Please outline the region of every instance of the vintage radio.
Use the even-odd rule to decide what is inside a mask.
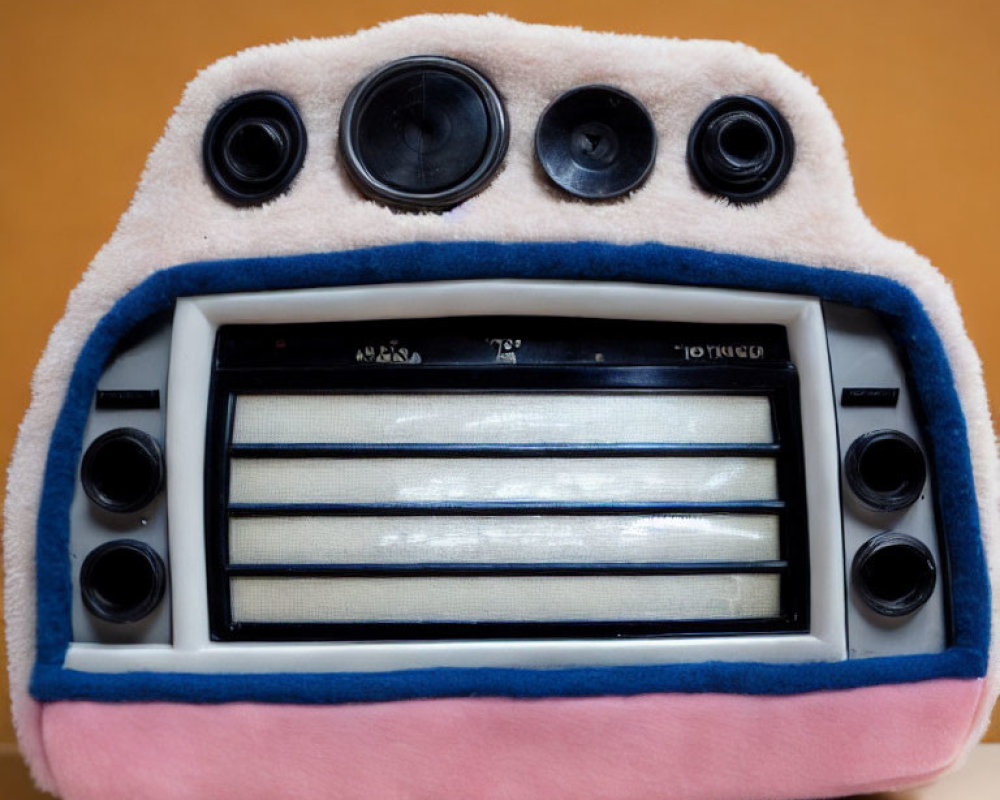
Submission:
[[[809,83],[774,59],[728,43],[659,41],[529,26],[497,18],[418,17],[345,38],[253,50],[221,62],[194,80],[151,158],[133,205],[75,293],[43,359],[10,474],[5,533],[13,703],[22,746],[39,784],[68,798],[548,797],[806,798],[878,790],[928,780],[949,767],[984,728],[994,696],[987,552],[996,513],[996,452],[977,361],[944,278],[912,252],[874,232],[855,203],[836,125]]]

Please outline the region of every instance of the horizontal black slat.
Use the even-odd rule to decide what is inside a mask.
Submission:
[[[229,565],[226,571],[229,577],[462,577],[489,576],[505,577],[526,576],[541,576],[674,575],[767,574],[780,573],[788,568],[787,560],[768,561],[706,562],[640,562],[566,563],[459,563],[444,562],[399,564],[278,564],[256,565],[241,564]]]
[[[656,636],[696,636],[700,638],[754,634],[794,634],[806,629],[802,621],[780,617],[686,620],[635,621],[626,619],[601,621],[564,620],[541,622],[497,622],[451,621],[350,623],[229,623],[227,627],[212,633],[215,640],[261,641],[366,641],[469,639],[533,639],[630,638]]]
[[[619,444],[589,443],[580,444],[562,443],[468,444],[420,443],[385,444],[365,443],[299,443],[295,444],[255,443],[230,445],[229,453],[232,457],[243,458],[335,457],[342,458],[415,457],[468,457],[487,456],[500,458],[528,456],[587,457],[601,456],[622,457],[634,456],[681,457],[701,456],[722,457],[773,456],[780,452],[780,445],[772,443],[746,444],[674,444],[640,443]]]
[[[529,366],[485,368],[467,368],[459,366],[381,367],[371,370],[336,367],[319,367],[296,369],[262,368],[251,370],[216,370],[215,374],[225,390],[237,394],[285,395],[312,392],[340,394],[368,394],[389,391],[400,393],[502,394],[509,392],[530,392],[534,394],[560,394],[604,390],[617,394],[634,393],[673,393],[689,395],[759,395],[771,393],[784,382],[794,379],[794,368],[784,365],[775,366],[701,364],[686,366],[655,366],[643,365],[607,367],[599,370],[578,366]]]
[[[660,503],[548,503],[544,502],[434,503],[232,503],[227,508],[231,516],[392,516],[501,515],[529,514],[536,515],[647,514],[777,513],[786,507],[782,500],[701,503],[664,502]]]

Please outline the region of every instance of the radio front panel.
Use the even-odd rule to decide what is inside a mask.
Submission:
[[[148,325],[124,342],[100,378],[89,416],[71,522],[74,591],[71,666],[117,671],[149,659],[164,669],[390,669],[404,666],[671,662],[696,657],[792,660],[815,654],[826,659],[941,652],[948,644],[947,554],[939,538],[932,466],[899,351],[874,313],[809,299],[716,290],[538,283],[508,281],[237,295],[179,301],[175,320]],[[443,316],[389,319],[389,308],[414,293]],[[168,476],[148,495],[145,454],[165,461]],[[518,316],[490,313],[518,306]]]
[[[115,672],[144,667],[180,671],[358,671],[440,666],[649,664],[699,660],[839,660],[845,658],[844,563],[835,421],[823,307],[814,299],[727,290],[542,281],[462,282],[227,295],[178,301],[171,334],[165,449],[172,617],[169,644],[125,636],[128,647],[105,648],[99,639],[78,637],[66,656],[70,668]]]
[[[783,327],[521,317],[461,317],[377,322],[223,327],[218,331],[212,389],[206,514],[213,638],[225,640],[338,640],[622,637],[679,634],[767,633],[808,630],[808,530],[805,515],[797,381]]]
[[[844,602],[858,604],[844,550],[842,501],[836,423],[845,416],[829,368],[844,361],[817,300],[749,292],[568,282],[472,281],[229,295],[178,301],[173,325],[114,360],[101,383],[103,404],[145,403],[152,347],[170,353],[169,383],[164,375],[166,430],[150,428],[165,452],[166,480],[149,509],[167,508],[169,544],[145,537],[171,574],[160,605],[142,621],[76,627],[66,666],[89,670],[253,671],[383,670],[435,666],[649,664],[696,660],[839,660],[847,657],[848,631],[863,630]],[[893,630],[897,648],[916,636],[925,652],[946,645],[941,584],[924,608],[900,619],[864,612],[871,630]],[[78,566],[100,543],[75,516],[71,536]],[[112,431],[145,411],[94,408],[91,417]],[[901,380],[863,380],[855,371],[847,383],[907,391]],[[95,616],[80,590],[74,599],[75,620]],[[941,560],[933,525],[915,532]],[[121,555],[145,568],[145,553],[134,548]],[[928,482],[920,509],[934,509]],[[169,611],[169,627],[147,627]],[[873,410],[851,407],[855,421]],[[75,502],[94,505],[83,491]]]

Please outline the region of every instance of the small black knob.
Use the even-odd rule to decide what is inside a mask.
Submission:
[[[641,186],[654,168],[657,146],[656,132],[650,114],[638,99],[617,87],[602,85],[588,85],[574,88],[559,96],[543,111],[536,129],[535,142],[538,161],[551,181],[571,195],[590,200],[606,200],[621,196]]]
[[[214,186],[227,200],[240,205],[259,204],[283,192],[301,168],[306,150],[306,132],[298,111],[288,98],[272,92],[252,92],[232,99],[218,109],[207,126],[203,142],[203,157],[205,169]]]
[[[348,172],[361,191],[370,198],[407,210],[444,210],[466,200],[484,187],[499,167],[508,146],[508,127],[505,109],[494,87],[480,72],[457,60],[438,56],[416,56],[392,62],[369,75],[353,89],[345,103],[340,120],[340,149]]]
[[[80,473],[83,489],[92,502],[106,510],[121,513],[134,512],[148,505],[162,488],[165,470],[162,450],[158,442],[146,432],[132,428],[119,428],[108,432],[95,439],[84,454]]]
[[[920,497],[926,478],[926,469],[923,455],[919,446],[913,439],[900,431],[887,429],[869,432],[855,439],[849,448],[845,458],[845,472],[849,486],[858,498],[869,507],[882,511],[897,511],[909,507]]]
[[[89,553],[81,567],[80,582],[82,598],[89,611],[104,620],[115,623],[135,622],[149,615],[163,599],[166,583],[166,569],[160,556],[148,545],[134,540],[117,540],[100,546]]]
[[[932,554],[923,543],[911,536],[894,532],[885,532],[872,537],[856,552],[852,567],[852,584],[865,603],[878,614],[891,617],[899,617],[913,613],[925,604],[933,592],[936,580],[936,567]]]
[[[730,96],[719,99],[705,109],[693,126],[688,139],[688,163],[694,177],[706,191],[726,197],[735,202],[749,202],[762,199],[778,188],[790,169],[794,155],[794,141],[791,130],[783,116],[769,103],[754,96]]]

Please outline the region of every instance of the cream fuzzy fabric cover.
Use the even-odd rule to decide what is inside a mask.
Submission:
[[[650,241],[882,275],[911,286],[944,339],[968,425],[982,522],[993,576],[997,560],[997,452],[979,362],[946,279],[912,249],[877,232],[857,204],[838,126],[812,84],[775,57],[736,43],[654,39],[523,24],[500,17],[420,16],[386,24],[345,38],[303,41],[255,48],[215,63],[191,82],[148,162],[131,206],[74,291],[36,371],[31,404],[22,425],[11,466],[5,512],[6,613],[14,719],[21,744],[40,786],[50,788],[35,703],[27,694],[35,644],[35,526],[48,442],[77,356],[90,331],[117,299],[156,270],[197,260],[321,252],[404,242],[471,240],[518,241],[597,240],[621,244]],[[482,193],[445,214],[399,214],[361,197],[338,162],[337,129],[341,104],[354,85],[380,64],[414,54],[444,54],[474,65],[490,77],[505,100],[510,119],[510,148],[500,173]],[[534,161],[533,134],[540,112],[553,98],[571,86],[595,82],[615,84],[640,98],[653,115],[659,137],[659,155],[649,181],[623,203],[591,204],[570,201],[548,185]],[[258,89],[276,90],[295,100],[310,136],[304,167],[289,192],[260,208],[237,208],[219,199],[202,174],[201,145],[204,126],[220,103],[237,94]],[[686,138],[694,120],[711,101],[725,94],[752,94],[768,99],[786,116],[796,138],[796,159],[782,190],[761,204],[738,207],[708,196],[694,185],[685,162]],[[996,690],[996,637],[990,657],[990,688],[968,741],[973,744],[985,729]]]

